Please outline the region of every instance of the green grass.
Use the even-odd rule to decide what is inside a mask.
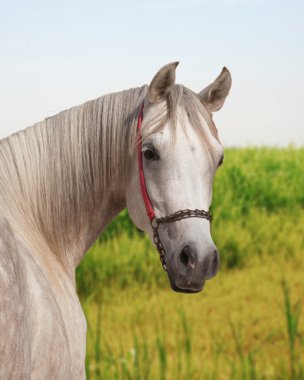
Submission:
[[[287,351],[278,353],[270,372],[265,365],[265,355],[267,351],[261,345],[270,339],[266,335],[259,344],[248,348],[246,333],[240,322],[229,322],[229,328],[225,339],[219,338],[209,342],[210,352],[202,350],[200,354],[196,348],[197,344],[193,329],[190,325],[189,311],[180,308],[176,313],[177,319],[172,343],[172,332],[167,332],[166,327],[167,323],[163,321],[163,316],[158,322],[158,326],[154,332],[154,339],[140,334],[136,325],[130,335],[131,341],[127,347],[123,344],[123,336],[119,347],[116,347],[116,342],[111,342],[108,334],[100,334],[103,328],[100,307],[97,307],[96,325],[92,327],[89,323],[89,335],[91,342],[88,346],[87,374],[89,379],[124,379],[141,380],[158,379],[162,380],[181,379],[214,379],[256,380],[260,379],[283,380],[304,380],[303,344],[302,337],[303,331],[300,332],[298,324],[300,316],[299,302],[292,304],[290,293],[285,283],[282,284],[284,309],[281,316],[285,317],[286,329],[282,342],[288,346]],[[261,360],[263,364],[262,366],[257,363]],[[203,360],[197,360],[200,356]]]
[[[292,307],[288,287],[285,281],[283,281],[282,286],[284,294],[284,306],[288,335],[289,345],[290,369],[289,371],[291,379],[304,379],[304,363],[301,357],[302,352],[299,354],[296,346],[298,337],[301,339],[300,343],[302,343],[301,336],[299,332],[299,323],[302,304],[299,300],[293,308]]]
[[[175,294],[170,290],[166,274],[161,268],[156,250],[147,237],[133,226],[126,211],[122,212],[87,254],[77,271],[78,290],[88,319],[88,336],[87,375],[89,379],[165,379],[250,380],[261,379],[298,380],[303,379],[303,327],[300,316],[304,285],[303,266],[304,242],[304,149],[247,148],[243,149],[230,149],[225,152],[225,162],[215,177],[212,211],[214,215],[211,234],[221,254],[221,270],[219,275],[209,283],[203,293],[195,296]]]

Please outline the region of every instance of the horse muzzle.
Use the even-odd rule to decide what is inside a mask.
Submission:
[[[188,293],[195,293],[200,291],[203,289],[205,281],[211,279],[217,274],[219,267],[219,254],[215,247],[204,254],[198,252],[198,251],[194,244],[185,244],[178,254],[172,254],[167,261],[167,270],[171,286],[174,291]]]

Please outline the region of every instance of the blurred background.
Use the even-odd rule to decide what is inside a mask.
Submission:
[[[304,5],[303,1],[245,0],[114,0],[110,2],[91,0],[84,2],[78,0],[24,1],[1,2],[0,23],[0,139],[65,109],[105,94],[149,83],[157,70],[166,63],[178,60],[177,81],[198,92],[215,79],[224,65],[230,69],[233,80],[232,90],[223,108],[214,118],[225,150],[225,162],[215,178],[212,211],[214,215],[213,238],[219,249],[222,263],[219,275],[207,284],[203,292],[196,295],[175,294],[170,290],[166,274],[162,271],[157,252],[146,236],[133,227],[126,211],[119,215],[89,252],[77,270],[78,291],[88,320],[87,365],[87,379],[237,379],[304,379],[304,327],[301,311],[304,287],[303,265],[304,245],[304,119],[302,109],[304,82]]]

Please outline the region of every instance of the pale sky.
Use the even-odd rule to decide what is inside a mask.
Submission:
[[[214,116],[224,146],[265,145],[304,145],[304,1],[246,0],[123,0],[101,1],[93,0],[12,1],[0,0],[0,138],[31,125],[35,122],[73,106],[105,94],[149,83],[156,71],[163,65],[176,60],[180,61],[177,71],[177,81],[198,92],[215,79],[224,65],[230,69],[233,80],[232,91],[223,108]]]

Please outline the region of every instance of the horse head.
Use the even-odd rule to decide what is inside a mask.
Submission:
[[[175,70],[178,63],[174,62],[165,66],[157,72],[149,86],[139,114],[138,145],[139,153],[134,152],[128,185],[126,190],[127,206],[133,222],[141,229],[147,232],[158,248],[164,267],[168,274],[172,289],[181,292],[197,292],[203,289],[205,281],[215,276],[219,267],[219,253],[211,237],[209,208],[211,203],[213,180],[217,169],[223,161],[223,148],[219,140],[216,128],[211,115],[222,107],[231,87],[231,75],[225,67],[213,83],[197,94],[183,86],[175,84]]]

